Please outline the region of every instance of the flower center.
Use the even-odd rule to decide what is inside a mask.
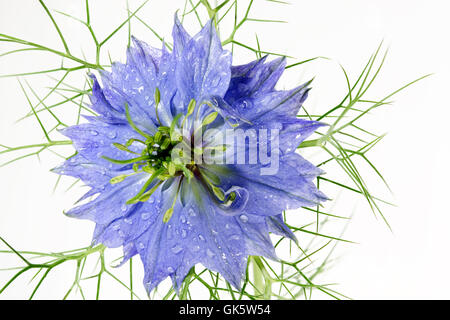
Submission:
[[[182,181],[186,178],[187,182],[194,177],[198,178],[214,198],[222,203],[227,204],[234,201],[235,197],[234,193],[225,196],[223,190],[218,187],[220,179],[212,173],[208,173],[195,163],[195,154],[202,154],[204,150],[203,146],[195,146],[190,138],[214,121],[219,113],[213,112],[206,115],[198,127],[190,129],[190,137],[183,136],[182,132],[187,119],[192,115],[197,106],[196,100],[192,99],[188,106],[186,116],[181,120],[182,114],[176,115],[173,119],[170,127],[162,125],[158,113],[158,108],[160,101],[160,93],[156,88],[155,97],[155,104],[156,118],[160,125],[153,136],[141,130],[133,121],[130,116],[128,104],[125,104],[126,117],[129,124],[143,139],[129,139],[125,144],[113,143],[115,147],[122,151],[135,155],[132,159],[118,160],[103,156],[105,160],[126,166],[131,166],[133,172],[112,177],[110,184],[120,183],[130,176],[144,172],[151,175],[138,193],[125,203],[132,204],[147,201],[162,183],[169,178],[180,177],[179,185],[172,206],[168,209],[163,218],[164,222],[170,221]],[[141,153],[134,151],[133,144],[142,144]]]

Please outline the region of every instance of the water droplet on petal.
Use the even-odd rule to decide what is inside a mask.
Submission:
[[[171,249],[174,254],[179,254],[182,250],[183,252],[183,248],[179,245],[176,245],[171,248],[173,249]]]
[[[122,211],[126,211],[127,209],[127,208],[126,204],[122,204],[121,209]]]
[[[141,214],[142,221],[143,220],[148,220],[150,218],[151,214],[149,212],[145,212]]]
[[[168,240],[172,239],[173,235],[173,232],[172,227],[173,226],[169,225],[167,227],[167,238]]]
[[[239,107],[243,109],[247,108],[248,106],[248,102],[245,100],[243,100],[240,104],[239,102]]]
[[[99,134],[96,130],[91,130],[90,133],[91,135],[96,136]]]
[[[198,252],[200,250],[200,246],[196,245],[195,246],[194,245],[192,249],[194,252]]]
[[[242,222],[244,223],[248,222],[248,217],[247,216],[243,214],[244,215],[240,215],[240,217],[239,217]]]
[[[181,233],[182,238],[186,238],[187,234],[187,231],[183,229],[182,228]]]
[[[194,211],[191,207],[189,210],[189,215],[193,217],[197,215],[195,211],[195,209]]]
[[[221,79],[220,76],[218,76],[214,78],[211,82],[211,86],[214,88],[216,88],[219,84]]]
[[[185,223],[186,221],[186,217],[183,215],[180,216],[180,221],[181,223]]]
[[[173,273],[174,271],[175,270],[171,267],[168,267],[167,270],[169,273]]]
[[[208,257],[213,258],[215,256],[214,252],[213,252],[208,248],[206,251],[206,252],[208,256]]]
[[[107,135],[110,139],[113,139],[117,137],[117,133],[114,131],[109,131],[108,130]]]
[[[127,217],[126,219],[125,217],[124,222],[130,225],[134,222],[130,219],[128,218]]]
[[[139,241],[138,248],[142,250],[142,249],[146,248],[145,247],[144,243],[140,242]]]
[[[200,234],[198,237],[201,241],[205,241],[205,238]]]

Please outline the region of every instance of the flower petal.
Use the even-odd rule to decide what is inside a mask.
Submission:
[[[176,75],[177,86],[180,92],[186,107],[191,99],[195,99],[198,103],[211,96],[216,96],[223,97],[227,91],[231,75],[231,56],[230,52],[222,49],[221,43],[215,31],[214,23],[210,20],[202,30],[187,43],[184,49],[179,63],[177,64]]]

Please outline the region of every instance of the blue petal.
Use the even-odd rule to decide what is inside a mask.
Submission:
[[[166,225],[161,222],[155,224],[135,242],[136,248],[141,248],[140,252],[146,273],[144,281],[149,292],[156,287],[162,280],[169,276],[173,279],[175,288],[179,289],[185,276],[196,263],[201,263],[210,270],[220,272],[234,287],[239,288],[245,272],[248,255],[253,254],[263,255],[269,258],[276,259],[273,246],[268,235],[268,227],[264,219],[257,216],[228,216],[218,213],[216,205],[203,190],[201,204],[191,197],[187,205],[183,206],[178,201],[172,217]],[[199,184],[195,183],[193,187],[203,189]]]
[[[303,119],[299,119],[282,115],[277,116],[270,113],[263,116],[258,119],[253,121],[251,125],[245,123],[238,128],[245,130],[248,129],[256,130],[260,134],[258,138],[258,142],[265,141],[268,145],[268,150],[270,147],[270,139],[278,139],[279,147],[282,154],[291,152],[295,152],[300,144],[320,127],[325,126],[325,124],[316,121],[312,121]],[[267,135],[263,137],[261,129],[266,129]]]
[[[222,49],[221,43],[215,31],[214,24],[211,20],[205,26],[202,30],[187,43],[183,51],[180,62],[177,65],[176,76],[177,86],[180,92],[186,107],[192,98],[199,102],[212,96],[216,96],[223,97],[227,91],[231,75],[231,56],[230,52]]]
[[[136,208],[139,204],[127,205],[126,201],[132,198],[138,193],[149,176],[145,173],[132,175],[119,184],[113,185],[105,185],[103,189],[94,200],[73,208],[66,213],[69,216],[84,219],[88,219],[102,225],[105,225],[110,223],[116,219],[125,217]]]
[[[223,189],[236,184],[249,191],[249,195],[248,201],[243,213],[258,215],[275,215],[280,214],[283,210],[294,209],[304,206],[314,206],[327,199],[327,197],[315,187],[311,180],[318,176],[322,171],[308,162],[299,155],[294,153],[290,153],[282,156],[280,159],[278,172],[274,175],[261,175],[261,170],[264,166],[259,164],[251,165],[237,165],[229,166],[230,173],[223,175],[219,172],[215,172],[220,177]]]
[[[234,67],[232,70],[232,76],[229,89],[226,94],[225,99],[231,104],[240,99],[245,99],[272,91],[284,70],[286,65],[286,61],[285,58],[279,58],[268,63],[265,63],[267,56],[249,65],[238,67]]]
[[[130,205],[125,214],[122,214],[124,206],[121,204],[120,209],[120,213],[116,215],[111,215],[112,220],[105,220],[102,224],[98,223],[94,235],[96,242],[102,243],[109,247],[117,247],[129,243],[134,243],[134,241],[156,223],[161,223],[157,220],[160,215],[161,207],[161,197],[160,190],[157,190],[150,198],[147,202],[140,202],[135,205]],[[105,203],[99,203],[100,206],[109,205]],[[119,211],[117,207],[115,211]]]
[[[91,163],[103,166],[107,171],[120,169],[123,165],[114,164],[103,158],[105,156],[109,158],[121,160],[128,160],[137,156],[120,150],[112,144],[115,143],[125,144],[129,139],[142,139],[142,137],[137,133],[127,124],[110,124],[94,120],[90,121],[92,122],[73,126],[60,130],[62,134],[70,138],[73,142],[74,147],[80,155],[81,155],[88,161],[84,162],[87,164]],[[138,143],[134,143],[130,146],[130,150],[140,153],[144,145]]]
[[[151,131],[155,131],[155,124],[157,123],[154,105],[154,95],[158,80],[159,65],[161,61],[162,52],[149,46],[143,42],[133,38],[133,46],[129,47],[127,51],[127,64],[113,63],[111,72],[105,71],[101,72],[103,87],[103,95],[113,108],[121,113],[123,119],[125,119],[125,104],[128,104],[131,117],[135,123],[139,124]]]
[[[182,55],[184,49],[187,44],[191,39],[191,37],[184,28],[179,20],[177,15],[175,13],[174,21],[174,25],[172,33],[173,41],[174,43],[173,48],[173,52],[176,58],[179,59]]]
[[[266,221],[268,226],[269,231],[278,235],[283,236],[292,240],[297,243],[297,239],[296,237],[290,228],[284,223],[283,217],[280,213],[279,215],[271,216],[266,217]]]

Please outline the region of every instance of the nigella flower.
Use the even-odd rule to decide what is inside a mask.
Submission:
[[[306,84],[283,92],[274,88],[285,67],[285,59],[277,59],[269,62],[263,58],[245,65],[233,66],[231,53],[223,49],[213,24],[209,22],[196,36],[190,37],[176,17],[173,32],[173,51],[155,49],[136,39],[128,50],[126,64],[116,63],[112,65],[111,72],[101,71],[101,85],[93,75],[91,107],[99,116],[85,116],[88,122],[66,128],[61,132],[71,139],[77,153],[53,171],[80,179],[92,189],[81,199],[89,201],[68,211],[68,216],[95,221],[94,243],[101,243],[108,247],[124,247],[124,261],[139,253],[145,269],[144,283],[149,292],[170,275],[175,289],[179,289],[185,276],[195,264],[200,263],[210,270],[217,271],[236,288],[240,287],[249,254],[277,259],[268,233],[273,233],[295,239],[293,234],[283,221],[282,214],[283,210],[315,205],[326,199],[311,181],[322,172],[295,152],[297,146],[322,124],[300,119],[296,116],[309,90]],[[204,155],[209,154],[215,159],[232,156],[245,151],[249,153],[261,146],[267,141],[272,151],[271,157],[277,156],[276,174],[262,173],[272,164],[255,162],[246,158],[246,163],[207,162]],[[237,131],[250,132],[245,142],[228,144],[217,139],[218,133]],[[253,146],[249,141],[253,133],[275,131],[271,138],[260,135]],[[198,132],[206,137],[199,143],[190,141]],[[214,129],[215,134],[206,134],[207,129]]]

